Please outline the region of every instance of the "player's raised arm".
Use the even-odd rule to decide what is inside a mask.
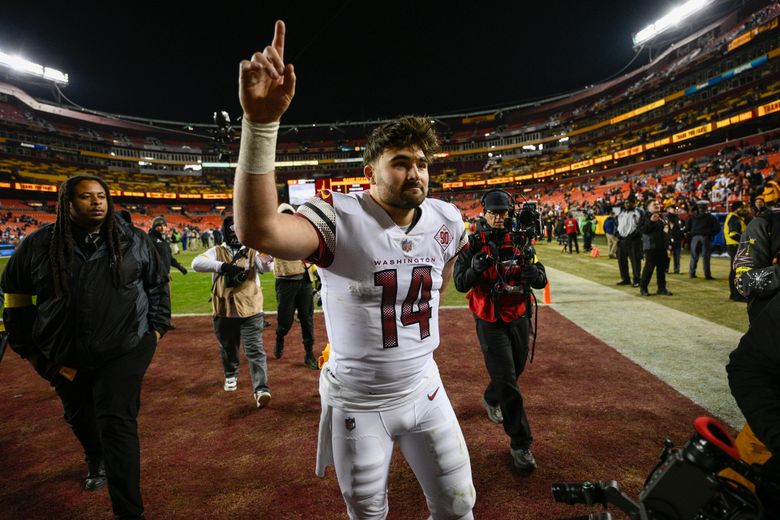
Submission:
[[[277,134],[281,117],[290,105],[295,93],[296,76],[292,64],[284,64],[285,23],[277,20],[273,42],[261,52],[255,52],[249,60],[243,60],[240,64],[239,77],[239,97],[243,110],[241,144],[234,186],[234,196],[235,230],[241,243],[281,258],[298,259],[310,256],[317,250],[319,239],[313,227],[306,221],[289,215],[277,213],[277,195],[274,176],[274,168]]]

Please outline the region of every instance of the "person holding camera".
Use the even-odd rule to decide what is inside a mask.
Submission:
[[[642,216],[639,227],[642,234],[642,247],[645,259],[645,264],[642,272],[640,284],[640,294],[647,297],[649,284],[655,270],[657,285],[657,294],[669,296],[673,294],[666,288],[666,274],[669,262],[668,252],[669,248],[668,222],[661,212],[659,202],[651,199],[646,206],[646,211]]]
[[[537,465],[531,450],[532,435],[523,404],[523,398],[517,381],[525,366],[528,350],[531,288],[541,289],[546,285],[547,279],[544,266],[538,262],[530,242],[534,234],[512,229],[514,204],[513,198],[504,190],[491,190],[482,198],[487,230],[470,235],[468,248],[459,255],[454,268],[455,287],[461,292],[466,292],[476,323],[476,331],[490,380],[481,401],[491,421],[502,424],[510,440],[510,451],[515,468],[532,471]]]
[[[766,305],[780,290],[780,233],[776,230],[780,229],[780,185],[773,181],[768,181],[761,196],[767,205],[764,211],[756,215],[746,227],[738,244],[733,263],[736,290],[748,301],[747,309],[749,322],[752,323]]]
[[[195,258],[191,267],[197,272],[213,272],[211,298],[215,334],[220,344],[220,351],[224,372],[224,391],[237,391],[240,343],[243,341],[253,387],[255,403],[258,408],[266,407],[271,398],[267,372],[267,358],[264,350],[262,334],[264,326],[263,299],[259,275],[272,269],[271,258],[241,244],[236,236],[232,216],[224,217],[221,234],[226,238],[224,242],[209,249]]]
[[[761,306],[762,311],[752,318],[749,330],[741,339],[738,346],[730,355],[730,360],[726,368],[731,392],[747,423],[737,439],[741,457],[748,463],[760,464],[760,480],[756,486],[756,494],[762,502],[766,519],[780,519],[780,337],[777,332],[780,321],[780,293],[775,293],[773,297]]]

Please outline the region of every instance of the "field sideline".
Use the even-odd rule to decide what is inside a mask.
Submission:
[[[728,257],[712,257],[712,271],[716,281],[704,281],[700,262],[698,273],[700,278],[690,279],[687,275],[689,256],[684,252],[681,262],[681,275],[670,274],[667,278],[669,288],[675,295],[671,297],[650,296],[651,300],[679,311],[708,320],[741,332],[747,330],[746,305],[728,300]],[[572,255],[561,253],[561,247],[555,242],[549,243],[542,241],[537,244],[537,254],[540,261],[547,266],[635,295],[640,298],[638,289],[630,287],[618,287],[614,285],[619,279],[617,261],[608,259],[606,254],[595,259],[584,252]],[[209,301],[211,278],[209,273],[195,273],[190,268],[191,261],[202,250],[181,252],[174,257],[191,271],[185,276],[173,268],[171,289],[173,314],[211,314],[211,307]],[[276,312],[277,305],[272,272],[261,275],[261,283],[264,296],[264,307],[266,312]],[[455,290],[452,281],[441,302],[444,307],[463,307],[466,303],[464,295]],[[606,242],[604,237],[597,237],[594,243],[602,252],[606,252]],[[551,279],[552,301],[555,302],[555,280]],[[0,261],[0,269],[4,269],[8,260],[3,257]],[[651,294],[655,290],[654,279],[650,287]],[[541,303],[541,291],[537,291],[539,298]],[[620,308],[615,312],[624,312]]]

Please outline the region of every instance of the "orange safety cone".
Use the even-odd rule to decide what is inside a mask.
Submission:
[[[548,281],[544,288],[543,293],[543,303],[547,305],[552,304],[551,299],[550,282]]]

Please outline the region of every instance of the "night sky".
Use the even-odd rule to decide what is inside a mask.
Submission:
[[[274,21],[279,18],[287,22],[286,60],[296,65],[298,92],[282,123],[318,123],[384,118],[410,113],[440,114],[511,105],[597,83],[621,70],[633,58],[631,36],[679,3],[672,0],[633,0],[517,2],[470,1],[466,2],[278,2],[213,2],[204,10],[198,3],[159,2],[160,6],[135,2],[111,2],[85,10],[65,1],[45,9],[37,2],[15,1],[0,13],[0,50],[69,73],[71,83],[63,92],[74,102],[88,108],[122,114],[194,123],[210,123],[213,111],[226,109],[234,119],[241,113],[236,94],[238,62],[271,42]],[[646,54],[639,57],[630,68],[646,63]]]

